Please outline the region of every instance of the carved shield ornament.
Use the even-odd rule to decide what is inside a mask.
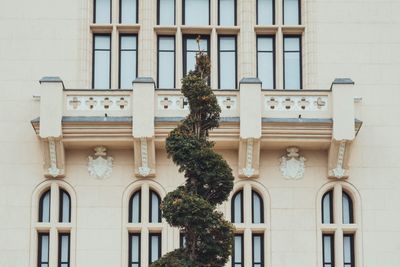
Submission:
[[[102,179],[109,178],[112,172],[113,162],[113,158],[109,156],[107,156],[106,148],[101,146],[94,149],[95,153],[93,156],[89,156],[88,169],[90,175],[95,177],[98,179]]]
[[[282,156],[280,160],[281,162],[280,169],[283,176],[287,179],[294,180],[298,180],[302,178],[303,178],[305,171],[305,163],[306,159],[298,154],[299,150],[297,147],[290,147],[288,148],[287,149],[287,155]]]

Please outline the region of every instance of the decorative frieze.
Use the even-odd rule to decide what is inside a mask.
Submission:
[[[157,102],[158,110],[171,110],[178,111],[187,110],[189,109],[189,105],[187,100],[185,97],[176,95],[164,95],[162,96],[158,96],[157,98]],[[218,103],[221,108],[222,111],[233,111],[237,109],[237,97],[235,96],[216,96],[217,98]]]
[[[95,96],[73,95],[66,95],[66,109],[69,111],[113,111],[128,110],[130,105],[130,97],[124,95],[102,96]]]
[[[259,175],[259,167],[260,145],[260,140],[253,138],[248,138],[246,139],[241,139],[239,146],[239,177],[244,178],[257,178]]]
[[[286,149],[287,153],[287,154],[281,157],[280,160],[281,164],[280,165],[280,169],[282,174],[286,179],[293,180],[298,180],[302,178],[303,178],[305,171],[305,161],[306,161],[305,157],[301,156],[300,157],[299,150],[297,147],[290,147]]]
[[[95,153],[93,156],[89,156],[88,159],[88,170],[90,175],[97,178],[98,179],[102,179],[109,178],[112,172],[113,164],[113,158],[109,156],[107,156],[107,150],[106,148],[102,146],[97,146],[99,147],[94,148]]]
[[[328,96],[298,96],[265,96],[265,109],[268,111],[328,111]]]

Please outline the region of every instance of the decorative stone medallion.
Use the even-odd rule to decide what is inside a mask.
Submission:
[[[104,146],[99,146],[94,149],[95,153],[94,156],[89,156],[88,169],[90,175],[95,177],[98,179],[104,179],[110,177],[110,176],[112,172],[113,162],[113,158],[109,156],[107,156],[107,150]]]
[[[297,147],[290,147],[286,149],[287,151],[287,155],[281,157],[280,161],[281,161],[280,169],[282,173],[283,176],[287,179],[293,180],[297,180],[301,179],[304,175],[305,171],[305,163],[306,159],[298,154],[299,150]]]

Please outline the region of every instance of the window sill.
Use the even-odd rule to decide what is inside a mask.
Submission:
[[[117,30],[122,33],[138,33],[140,29],[140,25],[138,24],[117,24]]]
[[[240,31],[240,27],[238,26],[217,26],[216,28],[216,32],[219,34],[238,34]]]
[[[162,25],[156,25],[158,26],[154,26],[154,31],[158,34],[175,34],[177,31],[177,26],[175,25],[168,26]]]
[[[90,28],[93,33],[112,33],[113,27],[113,25],[111,24],[90,24]]]
[[[282,30],[283,34],[302,34],[305,30],[305,26],[303,25],[295,25],[291,26],[282,26]]]
[[[214,26],[181,26],[181,30],[183,34],[211,34],[213,27]]]
[[[254,30],[256,33],[257,34],[276,34],[278,30],[279,27],[276,25],[264,26],[256,25],[258,26],[254,26]]]

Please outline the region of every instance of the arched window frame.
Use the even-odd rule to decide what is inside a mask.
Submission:
[[[270,197],[269,193],[261,183],[253,180],[241,180],[241,181],[236,182],[232,191],[228,207],[227,206],[226,212],[227,218],[232,218],[232,210],[233,198],[239,191],[243,191],[243,223],[233,223],[236,230],[235,234],[242,236],[244,244],[253,244],[253,236],[262,237],[262,242],[263,242],[261,247],[264,264],[263,267],[271,267],[271,263],[270,242],[271,242],[270,235]],[[253,191],[261,197],[263,205],[263,213],[264,223],[253,223]],[[253,257],[254,255],[252,245],[250,246],[244,246],[242,251],[243,255],[243,266],[253,266]],[[232,257],[227,265],[232,267]]]
[[[334,263],[339,266],[344,266],[344,257],[343,253],[344,245],[343,241],[345,236],[352,236],[353,247],[352,251],[354,259],[355,266],[363,266],[362,251],[362,238],[361,203],[360,195],[356,188],[351,184],[345,181],[336,181],[325,184],[320,190],[317,196],[317,218],[318,234],[317,238],[318,242],[318,266],[324,267],[323,261],[324,257],[323,252],[324,254],[323,235],[332,236],[334,245],[333,248],[334,253],[333,258]],[[322,198],[328,191],[332,191],[333,207],[333,223],[327,224],[322,223]],[[353,223],[347,224],[343,223],[343,212],[342,199],[343,193],[346,193],[350,198],[352,202],[352,209]]]
[[[244,217],[243,196],[243,190],[239,190],[235,192],[231,199],[231,222],[234,223],[242,223],[244,222],[243,217]],[[236,214],[235,212],[236,208],[235,206],[236,198],[239,197],[240,197],[240,217],[239,222],[235,222],[235,218]]]
[[[75,261],[76,257],[75,249],[76,237],[76,195],[73,187],[66,182],[61,180],[46,180],[38,185],[35,189],[32,195],[31,206],[32,213],[31,214],[31,241],[30,266],[38,266],[40,247],[39,249],[40,236],[47,235],[49,239],[49,251],[48,266],[60,266],[60,244],[62,236],[69,236],[68,242],[69,244],[69,267],[75,267],[76,265]],[[42,195],[47,192],[50,192],[50,222],[40,222],[40,214]],[[69,209],[69,222],[60,222],[60,202],[61,192],[64,192],[68,194],[70,200]]]
[[[132,222],[133,218],[133,201],[136,196],[140,197],[139,198],[139,204],[138,221],[137,223],[140,223],[142,220],[142,206],[141,208],[142,196],[140,188],[139,190],[134,191],[131,195],[129,199],[129,209],[128,222],[130,223],[134,223]]]

